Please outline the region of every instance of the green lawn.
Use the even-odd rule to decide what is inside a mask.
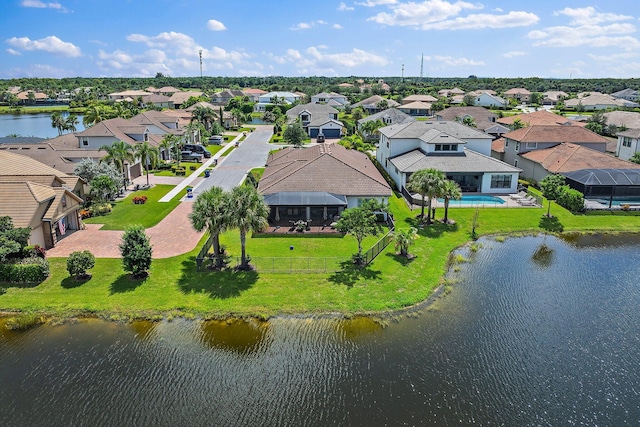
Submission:
[[[220,145],[209,145],[205,148],[213,155],[220,151],[223,147]]]
[[[180,203],[179,199],[186,194],[186,190],[174,198],[169,202],[163,203],[157,202],[175,186],[170,185],[156,185],[148,189],[143,189],[132,193],[124,199],[113,203],[113,210],[109,215],[88,218],[83,221],[89,223],[105,224],[102,229],[107,230],[124,230],[128,225],[140,224],[147,228],[154,226],[176,207]],[[145,204],[134,204],[131,197],[145,195],[148,199]]]
[[[409,251],[417,256],[412,261],[396,256],[392,244],[367,267],[360,269],[346,261],[357,249],[354,237],[310,237],[294,235],[279,237],[255,237],[247,239],[247,252],[253,257],[279,257],[283,259],[312,256],[345,258],[340,271],[323,274],[274,274],[226,271],[222,272],[195,272],[195,251],[174,258],[154,260],[149,278],[138,281],[131,280],[123,273],[120,259],[98,259],[91,280],[78,283],[67,276],[64,259],[51,259],[52,275],[44,282],[34,287],[9,287],[0,297],[0,311],[38,311],[63,316],[94,314],[110,318],[174,315],[216,317],[233,315],[266,317],[277,314],[302,313],[367,313],[394,310],[421,302],[442,282],[451,250],[470,242],[471,220],[475,210],[470,208],[452,208],[448,214],[457,224],[447,225],[439,223],[419,229],[420,237]],[[546,208],[480,208],[477,231],[481,234],[512,234],[550,232],[640,232],[640,216],[616,216],[574,215],[553,203],[551,211],[553,219],[545,218]],[[394,198],[391,203],[398,229],[415,225],[416,211],[410,212],[402,199]],[[238,231],[233,229],[220,238],[231,256],[238,257],[240,252]],[[364,246],[369,247],[377,238],[370,236]],[[440,207],[436,217],[441,218],[444,212]]]

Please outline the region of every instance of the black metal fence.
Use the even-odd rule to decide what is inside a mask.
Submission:
[[[363,254],[364,260],[364,265],[367,265],[373,261],[378,254],[384,250],[393,239],[393,233],[395,228],[395,224],[392,216],[388,213],[386,221],[389,231],[368,250]]]
[[[213,236],[207,231],[206,233],[208,237],[203,246],[196,257],[196,263],[197,271],[200,271],[204,260],[208,258],[208,253],[213,244]]]
[[[337,257],[251,257],[250,264],[260,273],[292,274],[301,273],[330,273],[340,270],[345,259]],[[236,266],[240,265],[241,261],[241,257],[234,257]]]

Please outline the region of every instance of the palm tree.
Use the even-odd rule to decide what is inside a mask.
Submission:
[[[171,134],[165,134],[158,147],[162,152],[166,153],[168,158],[164,160],[171,160],[171,153],[173,149],[174,139],[178,139],[175,135]]]
[[[66,119],[64,122],[64,126],[65,130],[67,130],[71,132],[76,132],[79,121],[76,115],[74,114],[70,114]]]
[[[61,112],[57,111],[51,114],[51,124],[52,128],[54,128],[58,130],[59,137],[61,135],[62,135],[65,124],[65,120],[62,116]]]
[[[209,130],[211,124],[215,119],[216,115],[214,111],[210,107],[197,106],[192,112],[191,122],[197,121],[205,126],[205,130]]]
[[[133,153],[133,149],[131,145],[123,141],[118,141],[111,144],[105,144],[99,147],[98,151],[106,151],[107,155],[100,160],[103,161],[114,164],[115,166],[123,171],[123,186],[126,190],[127,175],[125,165],[126,167],[126,162],[133,162],[134,158]]]
[[[219,238],[220,233],[224,232],[230,224],[231,220],[229,213],[229,208],[231,200],[228,193],[226,193],[219,187],[214,186],[202,192],[195,201],[192,212],[189,216],[189,218],[195,230],[200,231],[207,229],[212,236],[215,264],[216,268],[222,267],[222,261]]]
[[[421,213],[420,217],[424,218],[425,204],[425,199],[428,199],[428,213],[426,221],[427,224],[431,224],[431,217],[430,213],[431,209],[431,199],[440,195],[442,184],[446,178],[445,174],[441,171],[436,169],[431,168],[421,170],[411,175],[408,185],[410,190],[418,193],[422,196]]]
[[[241,252],[241,262],[240,269],[247,269],[248,265],[246,254],[246,236],[248,232],[260,232],[268,226],[267,218],[269,214],[269,208],[265,203],[261,195],[254,186],[242,185],[232,189],[230,197],[230,215],[231,219],[230,226],[238,228],[240,232]]]
[[[157,147],[151,146],[146,140],[141,144],[137,144],[134,148],[134,153],[143,163],[145,169],[146,175],[146,186],[149,187],[149,167],[155,165],[159,159],[159,151]]]
[[[441,196],[444,200],[444,207],[445,211],[443,220],[446,225],[449,221],[448,216],[448,212],[449,204],[450,200],[460,200],[462,196],[462,192],[460,186],[455,182],[451,180],[446,180],[443,185],[442,188]]]
[[[108,117],[104,107],[96,104],[93,104],[88,107],[85,112],[83,119],[83,124],[87,127],[94,125],[99,122],[104,120]]]
[[[394,242],[395,247],[399,252],[401,256],[409,257],[408,249],[414,242],[418,238],[417,229],[411,226],[409,230],[399,230],[394,233]]]

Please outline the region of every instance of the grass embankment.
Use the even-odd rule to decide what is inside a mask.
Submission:
[[[182,192],[170,201],[165,203],[160,203],[159,200],[172,189],[175,187],[171,185],[156,185],[147,189],[143,189],[133,192],[123,199],[113,203],[113,210],[110,214],[103,216],[99,216],[85,219],[84,222],[94,224],[104,224],[103,230],[123,230],[128,226],[136,224],[142,225],[146,228],[156,225],[180,203],[180,199],[186,194],[186,190]],[[136,196],[144,196],[148,197],[146,204],[134,204],[131,199]]]
[[[84,114],[86,108],[71,108],[67,105],[52,105],[48,106],[38,106],[18,107],[0,106],[0,114],[29,114],[48,113],[52,113],[57,111],[64,112],[69,112],[75,114]]]
[[[197,251],[173,258],[153,260],[149,278],[138,281],[130,280],[123,271],[119,259],[98,259],[91,280],[76,283],[65,270],[65,259],[51,259],[52,275],[44,282],[32,288],[9,287],[0,298],[0,310],[44,312],[62,316],[93,313],[112,318],[163,315],[222,317],[232,315],[268,317],[275,314],[298,313],[332,313],[357,314],[399,309],[425,300],[442,281],[451,251],[470,240],[471,223],[475,208],[450,208],[450,218],[458,222],[453,225],[436,224],[419,229],[420,237],[409,251],[417,256],[413,261],[397,256],[392,245],[380,254],[370,266],[360,269],[346,261],[338,272],[322,274],[270,274],[250,272],[195,272],[195,255]],[[608,231],[619,232],[640,232],[640,216],[629,217],[574,215],[554,204],[551,211],[555,218],[545,219],[546,208],[480,208],[477,231],[481,234],[494,234],[571,231],[582,232]],[[247,251],[254,257],[294,257],[319,256],[342,257],[346,260],[357,250],[354,237],[309,237],[287,236],[253,238],[247,239]],[[410,212],[402,200],[395,198],[390,202],[398,228],[407,228],[415,223],[416,211]],[[222,242],[233,257],[240,253],[237,229],[222,235]],[[369,247],[377,238],[370,237],[364,246]],[[438,217],[444,212],[439,208]]]

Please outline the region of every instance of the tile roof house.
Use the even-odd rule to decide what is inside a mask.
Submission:
[[[602,110],[610,108],[630,107],[631,108],[640,106],[635,102],[630,101],[620,98],[616,98],[611,95],[605,94],[592,94],[584,97],[566,100],[564,103],[566,108],[578,109],[581,108],[588,111]]]
[[[357,126],[360,130],[362,126],[365,122],[381,120],[385,125],[390,125],[411,122],[415,121],[416,119],[408,114],[396,108],[390,108],[380,112],[367,116],[357,121]]]
[[[517,119],[527,126],[540,125],[572,125],[584,127],[586,124],[569,119],[563,116],[552,113],[546,110],[538,110],[538,111],[499,118],[496,121],[501,124],[508,126],[512,125]]]
[[[332,142],[301,149],[290,147],[271,153],[267,160],[264,172],[259,183],[258,190],[264,196],[265,202],[271,207],[270,222],[277,222],[283,220],[311,220],[319,224],[330,223],[335,215],[339,215],[343,209],[357,207],[365,199],[374,199],[384,202],[393,194],[389,185],[366,154],[353,150],[349,150]]]
[[[530,91],[524,88],[513,88],[504,92],[503,94],[506,99],[511,98],[515,99],[519,102],[525,103],[530,101],[531,93]]]
[[[279,91],[274,91],[263,94],[259,96],[258,101],[254,106],[254,110],[261,112],[265,111],[267,105],[273,104],[276,99],[280,102],[284,104],[292,104],[298,101],[303,97],[299,94],[291,92]]]
[[[603,137],[583,127],[571,126],[543,125],[535,125],[522,128],[511,132],[504,135],[504,161],[517,167],[521,167],[522,157],[530,152],[540,150],[552,148],[562,143],[566,143],[574,145],[578,145],[589,148],[593,151],[597,151],[605,155],[607,140]],[[523,175],[530,179],[534,176]]]
[[[128,91],[116,92],[108,94],[109,101],[113,101],[124,100],[129,98],[131,99],[135,99],[139,97],[151,96],[153,94],[147,91],[133,90],[126,90]]]
[[[619,128],[634,129],[640,129],[640,113],[636,112],[624,111],[612,111],[603,114],[606,119],[607,125],[612,124],[618,126]]]
[[[507,100],[494,94],[485,93],[481,93],[474,96],[474,102],[473,100],[475,106],[484,107],[495,107],[502,108],[507,106],[508,104]]]
[[[243,88],[242,90],[245,94],[247,96],[250,98],[251,102],[258,102],[260,96],[267,93],[267,92],[261,89],[255,88]]]
[[[614,98],[617,98],[626,100],[634,102],[638,102],[639,100],[639,93],[637,90],[633,90],[633,89],[628,88],[611,94]]]
[[[629,129],[617,133],[618,139],[616,149],[616,155],[619,159],[628,160],[632,158],[636,152],[640,152],[640,129]]]
[[[555,105],[559,102],[569,97],[568,93],[561,91],[549,91],[542,93],[542,105]]]
[[[195,97],[206,96],[205,92],[199,91],[180,91],[173,93],[170,97],[170,101],[176,109],[181,108],[182,104],[191,97]]]
[[[419,101],[416,101],[404,104],[395,107],[399,110],[405,113],[415,117],[427,117],[431,115],[432,111],[432,104],[427,102]]]
[[[552,147],[526,152],[520,155],[520,160],[517,165],[523,170],[522,175],[528,178],[531,178],[539,182],[545,177],[550,174],[560,173],[562,174],[579,170],[588,169],[640,169],[640,165],[616,158],[600,151],[597,151],[579,144],[563,142]]]
[[[295,106],[289,109],[286,113],[289,125],[299,119],[304,129],[311,138],[315,138],[321,134],[328,138],[340,138],[343,132],[344,124],[338,120],[339,111],[331,106],[325,104],[309,103]]]
[[[226,106],[230,100],[236,97],[244,97],[245,93],[241,90],[224,89],[226,90],[214,93],[211,97],[211,103],[217,106]]]
[[[311,103],[324,104],[340,109],[345,107],[349,102],[346,96],[338,93],[332,92],[324,92],[311,96]]]
[[[404,104],[408,104],[413,102],[416,101],[428,103],[432,103],[437,102],[437,98],[427,94],[414,94],[406,97],[402,99],[401,103]]]
[[[451,107],[436,113],[435,116],[437,120],[452,121],[457,121],[462,123],[466,117],[470,117],[474,119],[476,129],[480,130],[492,136],[498,136],[510,132],[510,129],[503,125],[497,122],[497,115],[484,107],[470,106],[468,107]]]
[[[0,155],[0,216],[7,216],[11,217],[16,227],[31,227],[31,234],[29,238],[29,244],[37,244],[47,249],[55,246],[58,240],[64,236],[69,230],[78,230],[81,225],[79,210],[83,201],[78,195],[74,194],[72,190],[82,183],[78,177],[67,176],[56,170],[23,155],[1,150]]]
[[[465,192],[472,192],[504,194],[515,192],[520,169],[490,157],[492,136],[454,121],[417,121],[380,128],[380,140],[376,155],[377,160],[390,175],[399,189],[404,189],[412,173],[421,169],[433,167],[445,172],[448,178],[458,183]]]
[[[391,99],[385,98],[379,95],[373,95],[363,100],[353,104],[352,105],[353,108],[361,107],[369,114],[374,114],[381,111],[392,107],[396,107],[400,105],[399,103]],[[386,106],[382,107],[383,100]]]

